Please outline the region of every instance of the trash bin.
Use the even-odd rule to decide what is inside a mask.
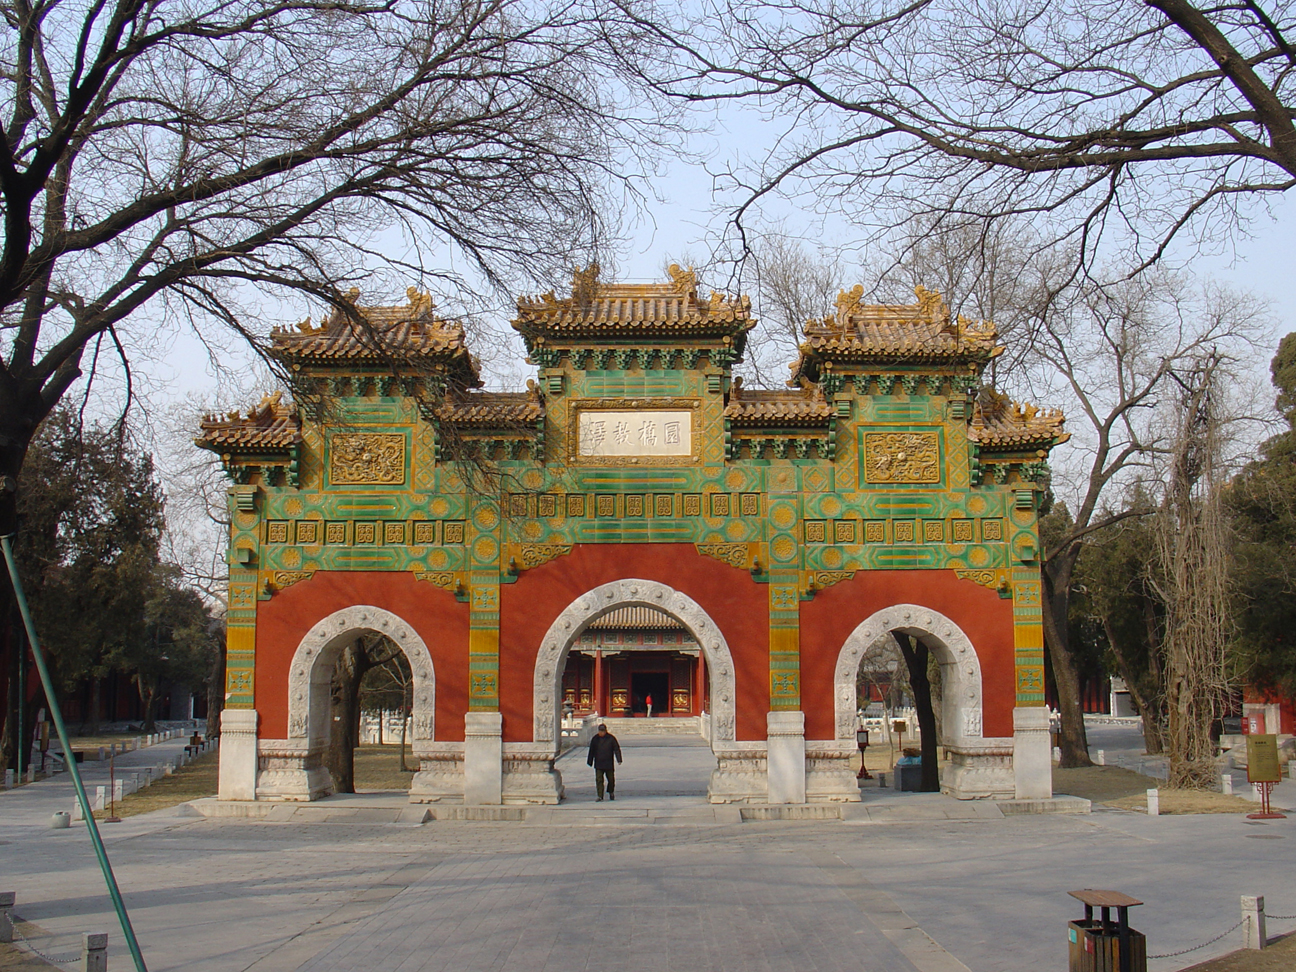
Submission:
[[[895,763],[895,786],[897,790],[906,791],[919,791],[921,787],[922,771],[921,757],[903,756]]]
[[[1146,938],[1143,934],[1128,926],[1128,908],[1143,903],[1121,892],[1093,889],[1067,892],[1085,905],[1085,918],[1068,923],[1069,972],[1147,972]],[[1110,912],[1113,907],[1117,912],[1116,922],[1111,920]],[[1094,919],[1094,908],[1100,908],[1100,918]]]

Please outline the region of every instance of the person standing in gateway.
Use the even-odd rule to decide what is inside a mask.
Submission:
[[[599,724],[590,744],[587,764],[595,768],[597,802],[604,800],[605,782],[608,799],[615,801],[615,765],[622,762],[621,748],[615,736],[609,733],[605,724]]]

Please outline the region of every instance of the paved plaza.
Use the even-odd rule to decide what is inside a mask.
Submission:
[[[1156,955],[1209,939],[1237,921],[1239,894],[1264,893],[1270,914],[1296,914],[1296,877],[1290,864],[1296,821],[1252,822],[1236,816],[1147,817],[1137,813],[1004,817],[992,805],[960,803],[938,795],[866,790],[867,805],[843,821],[741,822],[735,808],[709,808],[701,797],[713,757],[699,739],[626,737],[616,803],[593,804],[592,774],[577,753],[561,761],[570,801],[519,821],[410,821],[392,795],[341,798],[266,820],[210,819],[165,810],[102,828],[150,969],[195,972],[339,972],[358,969],[553,972],[589,969],[904,972],[1023,972],[1065,968],[1065,925],[1079,910],[1065,891],[1089,886],[1120,889],[1148,902],[1133,913]],[[49,831],[48,813],[71,806],[71,783],[57,779],[0,795],[0,889],[18,892],[18,914],[47,932],[46,951],[71,955],[82,930],[109,930],[113,971],[131,967],[84,830]],[[1204,950],[1149,965],[1167,972],[1239,946],[1238,932]],[[145,765],[166,758],[178,741],[126,756]],[[1296,922],[1272,922],[1270,934],[1296,929]]]

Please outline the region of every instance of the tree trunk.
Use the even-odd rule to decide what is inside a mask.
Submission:
[[[358,638],[341,652],[336,664],[332,684],[332,696],[329,751],[325,762],[332,776],[335,793],[354,793],[354,750],[359,717],[359,685],[368,667],[362,639]]]
[[[1044,638],[1052,667],[1059,705],[1061,732],[1059,743],[1061,768],[1091,766],[1080,695],[1079,677],[1069,646],[1068,634],[1069,602],[1071,570],[1079,551],[1078,544],[1073,551],[1055,555],[1041,572],[1043,595],[1041,599]]]
[[[913,693],[921,737],[921,752],[922,768],[920,792],[940,792],[938,753],[939,743],[928,671],[929,650],[926,645],[906,634],[893,632],[893,637],[899,647],[908,668],[910,685]]]
[[[402,771],[409,771],[406,761],[407,728],[409,720],[409,712],[402,710],[402,723],[400,741],[400,767]]]
[[[18,736],[17,721],[19,705],[19,668],[24,642],[12,622],[12,613],[6,604],[5,612],[7,616],[4,630],[8,633],[5,705],[3,728],[0,732],[0,769],[15,769],[18,749]],[[8,583],[0,584],[0,591],[12,599],[12,589]]]
[[[1108,616],[1104,615],[1102,619],[1103,628],[1109,645],[1116,660],[1118,669],[1129,690],[1134,703],[1140,714],[1145,742],[1145,750],[1149,755],[1160,754],[1163,749],[1163,739],[1160,723],[1160,714],[1139,688],[1134,676],[1132,667],[1126,654],[1115,635],[1114,628]]]
[[[83,724],[88,735],[99,735],[101,723],[100,714],[102,703],[102,679],[98,674],[90,676],[91,685],[90,698],[87,716]]]
[[[156,712],[158,697],[156,686],[152,685],[146,688],[141,679],[140,694],[144,710],[142,731],[147,734],[156,733]]]
[[[226,656],[223,644],[216,653],[207,683],[206,692],[207,706],[206,729],[208,738],[217,738],[220,733],[220,715],[223,708],[225,694]]]

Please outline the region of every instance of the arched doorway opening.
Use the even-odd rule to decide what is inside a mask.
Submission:
[[[874,647],[894,633],[905,634],[927,646],[940,669],[940,727],[941,745],[951,758],[941,775],[941,790],[961,799],[993,797],[1008,798],[1014,795],[1011,739],[984,738],[982,731],[982,682],[980,662],[972,642],[956,623],[936,610],[919,605],[901,604],[874,613],[851,632],[840,650],[834,674],[835,749],[843,754],[854,751],[858,709],[857,685],[862,662]],[[846,763],[834,770],[842,773]]]
[[[257,789],[257,799],[315,800],[337,791],[330,767],[355,739],[359,713],[340,712],[335,690],[343,653],[355,653],[358,646],[374,653],[369,660],[376,663],[388,649],[399,651],[409,669],[409,745],[419,768],[409,787],[412,796],[437,787],[429,766],[435,735],[435,677],[430,652],[413,627],[396,615],[376,606],[360,605],[339,610],[317,622],[297,646],[289,671],[288,738],[283,744],[263,746]]]
[[[537,655],[533,691],[533,742],[544,753],[553,782],[555,799],[563,794],[561,775],[552,765],[561,752],[562,703],[564,695],[563,676],[570,652],[588,628],[602,618],[624,609],[647,608],[676,621],[701,654],[707,681],[704,692],[710,708],[701,723],[717,763],[707,784],[707,799],[716,803],[764,800],[767,792],[764,743],[742,743],[735,739],[736,725],[735,671],[729,647],[719,628],[695,600],[663,583],[641,579],[626,579],[597,587],[573,601],[553,622],[543,639]],[[632,711],[629,698],[623,708]]]

